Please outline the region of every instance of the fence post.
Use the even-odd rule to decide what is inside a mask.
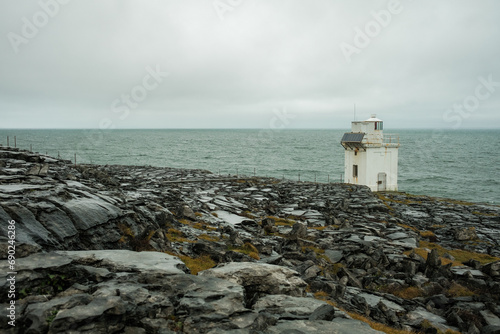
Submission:
[[[7,136],[7,147],[11,146],[9,144],[9,136]]]
[[[14,147],[17,148],[17,143],[16,136],[14,136]]]

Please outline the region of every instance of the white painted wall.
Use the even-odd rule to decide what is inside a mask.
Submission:
[[[398,149],[389,147],[378,147],[374,148],[367,148],[366,151],[360,150],[356,156],[354,150],[345,150],[345,182],[348,183],[364,185],[368,186],[373,191],[378,191],[378,173],[386,173],[387,177],[386,190],[397,191],[398,187],[397,185],[398,181],[397,175],[398,173]],[[358,164],[358,176],[356,179],[353,175],[353,166]]]
[[[345,149],[345,182],[354,184],[365,185],[369,187],[373,191],[378,191],[378,173],[386,173],[386,190],[391,191],[398,191],[398,148],[393,145],[389,145],[383,144],[383,130],[375,130],[375,121],[381,121],[373,115],[370,120],[358,122],[352,122],[351,132],[356,133],[365,133],[362,143],[365,149],[360,149],[356,155],[354,149]],[[353,166],[358,164],[358,177],[353,177]]]

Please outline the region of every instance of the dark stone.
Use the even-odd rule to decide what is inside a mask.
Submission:
[[[464,228],[458,228],[454,230],[454,236],[455,240],[460,241],[464,241],[477,240],[478,238],[475,228],[471,227],[467,228],[463,227]]]
[[[289,237],[293,239],[303,238],[307,236],[307,227],[305,224],[299,223],[295,223],[292,228],[291,232],[289,233]]]
[[[429,298],[437,308],[443,308],[447,307],[450,303],[450,301],[445,295],[441,294],[437,295],[436,295]]]
[[[435,269],[433,268],[437,268],[441,266],[441,262],[437,249],[432,249],[427,258],[426,265],[426,266]]]
[[[483,334],[500,334],[500,326],[496,326],[488,325],[489,326],[485,326],[482,328],[480,333]]]
[[[318,308],[309,316],[309,320],[323,320],[330,321],[334,319],[335,315],[335,308],[328,304],[326,304]]]
[[[356,278],[356,276],[347,269],[342,267],[338,274],[339,277],[347,277],[347,285],[362,289],[364,287],[363,286],[360,280]]]

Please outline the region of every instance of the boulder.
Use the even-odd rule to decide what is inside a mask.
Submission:
[[[253,305],[253,309],[258,312],[264,311],[275,315],[279,318],[286,318],[307,319],[312,316],[312,314],[325,305],[330,306],[324,302],[313,298],[297,297],[285,295],[268,295],[261,298]],[[319,319],[321,312],[315,315],[316,320],[327,320],[325,319]]]
[[[107,223],[110,220],[117,218],[122,212],[118,207],[100,198],[87,192],[81,191],[79,196],[67,201],[62,201],[61,199],[57,199],[58,206],[64,210],[74,223],[75,228],[80,231],[84,231],[96,226]]]
[[[307,225],[300,223],[296,222],[292,227],[292,230],[290,231],[289,236],[292,240],[293,239],[303,238],[307,236]]]
[[[478,238],[476,231],[474,227],[471,227],[467,228],[463,227],[461,228],[456,228],[454,231],[454,236],[455,240],[460,241],[464,241],[477,240]]]
[[[493,277],[497,277],[500,276],[500,261],[496,261],[485,265],[481,268],[481,271]]]
[[[299,276],[297,272],[288,268],[275,265],[259,263],[249,263],[243,262],[241,263],[225,263],[214,268],[203,271],[199,273],[200,276],[215,277],[221,278],[243,286],[249,290],[266,294],[283,294],[293,296],[304,296],[307,284]]]

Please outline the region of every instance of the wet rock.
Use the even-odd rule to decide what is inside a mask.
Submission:
[[[197,218],[195,213],[192,208],[191,208],[187,205],[181,205],[178,209],[178,213],[179,217],[183,218],[187,218],[192,220],[196,220]]]
[[[362,283],[361,282],[352,272],[345,268],[341,268],[341,269],[338,274],[339,277],[344,278],[345,276],[347,285],[358,288],[362,289],[363,287]]]
[[[441,264],[441,260],[439,256],[438,252],[436,249],[432,249],[430,253],[428,255],[426,263],[426,273],[429,278],[432,275],[440,268]]]
[[[290,231],[289,236],[292,240],[293,239],[303,238],[307,236],[307,227],[305,224],[299,223],[295,223],[292,228],[291,233]]]
[[[310,315],[308,320],[315,321],[319,320],[332,321],[335,317],[335,308],[329,304],[325,304],[318,308]]]
[[[336,263],[340,261],[343,257],[343,252],[339,250],[333,250],[327,249],[324,254],[325,254],[332,263]]]
[[[495,315],[495,314],[488,310],[482,310],[478,313],[480,313],[484,320],[487,325],[500,327],[500,318]]]
[[[232,246],[239,247],[243,246],[244,244],[243,240],[241,239],[239,234],[238,232],[233,230],[233,231],[230,232],[230,237],[229,241]]]
[[[500,261],[496,261],[498,262],[493,262],[483,266],[481,269],[483,272],[493,277],[499,277],[500,275]]]
[[[277,333],[284,333],[305,334],[309,333],[326,334],[339,334],[343,333],[350,334],[368,334],[383,333],[375,330],[365,323],[358,321],[346,319],[335,319],[332,321],[318,321],[302,320],[282,322],[278,322],[278,324],[267,329],[267,333]]]
[[[36,219],[33,213],[26,208],[18,204],[10,203],[0,203],[0,206],[3,206],[3,211],[0,207],[0,214],[16,221],[16,242],[19,242],[31,245],[36,248],[42,245],[46,245],[57,244],[57,241],[52,237],[50,232],[41,224]],[[1,232],[6,237],[8,236],[5,229]]]
[[[269,295],[259,299],[253,306],[253,309],[258,312],[262,312],[264,310],[269,313],[277,315],[279,317],[290,319],[290,318],[303,319],[307,319],[314,315],[317,320],[327,320],[325,319],[319,319],[319,317],[328,317],[332,310],[329,307],[330,313],[319,309],[326,305],[330,306],[324,302],[311,298],[296,297],[285,295]]]
[[[287,268],[275,265],[255,263],[228,263],[220,265],[215,268],[206,270],[199,273],[202,276],[221,278],[243,286],[253,292],[259,292],[267,294],[284,294],[292,296],[304,296],[307,284],[300,278],[297,272]]]
[[[454,236],[455,240],[460,241],[466,241],[479,239],[478,238],[475,228],[471,227],[467,228],[463,227],[465,228],[459,228],[455,229],[454,234]]]
[[[482,334],[500,334],[500,326],[496,326],[488,325],[482,328],[480,332]]]
[[[443,332],[448,328],[474,332],[499,316],[498,302],[500,267],[496,262],[484,266],[473,260],[454,267],[440,265],[438,253],[430,253],[426,261],[414,252],[407,255],[422,236],[447,249],[464,249],[499,257],[500,209],[491,205],[466,204],[400,193],[373,194],[368,188],[342,184],[310,184],[262,178],[226,178],[203,171],[139,166],[82,166],[21,151],[0,150],[0,221],[16,220],[16,255],[19,273],[16,287],[28,294],[19,305],[19,332],[34,331],[49,332],[145,332],[244,333],[277,331],[281,327],[309,333],[314,327],[327,333],[372,331],[366,327],[357,329],[359,322],[347,318],[344,328],[339,318],[346,316],[323,302],[304,297],[306,279],[312,291],[326,293],[336,303],[369,316],[371,320],[418,332],[424,318]],[[203,271],[197,276],[190,275],[179,259],[161,252],[135,252],[131,250],[157,250],[181,255],[186,262],[199,267],[202,255],[217,263],[231,262],[223,266]],[[454,281],[478,293],[473,296],[445,297]],[[229,249],[244,246],[247,242],[254,245],[261,261],[249,256]],[[406,300],[390,294],[396,289],[411,292],[415,289],[424,296]],[[0,252],[7,257],[9,238],[5,229],[0,234]],[[482,243],[463,243],[461,238],[475,239],[471,226]],[[77,317],[73,325],[63,325],[71,322],[65,314]],[[44,178],[39,175],[45,164],[49,167]],[[290,216],[301,221],[289,226]],[[303,307],[312,303],[322,303],[319,307]],[[73,252],[84,250],[80,255],[53,251]],[[90,304],[95,312],[85,309]],[[0,292],[6,292],[4,283]]]
[[[116,218],[121,214],[121,210],[114,205],[105,201],[98,197],[86,192],[82,192],[81,195],[83,195],[65,202],[59,200],[56,202],[68,215],[74,223],[75,228],[80,231],[83,230],[87,230],[98,225],[107,223],[108,221]]]
[[[111,271],[132,270],[137,272],[160,273],[166,275],[183,274],[189,272],[183,262],[177,257],[163,253],[157,252],[136,252],[125,250],[97,250],[95,251],[57,251],[56,254],[63,256],[67,258],[81,262],[91,262],[99,261],[101,266],[108,267]]]

